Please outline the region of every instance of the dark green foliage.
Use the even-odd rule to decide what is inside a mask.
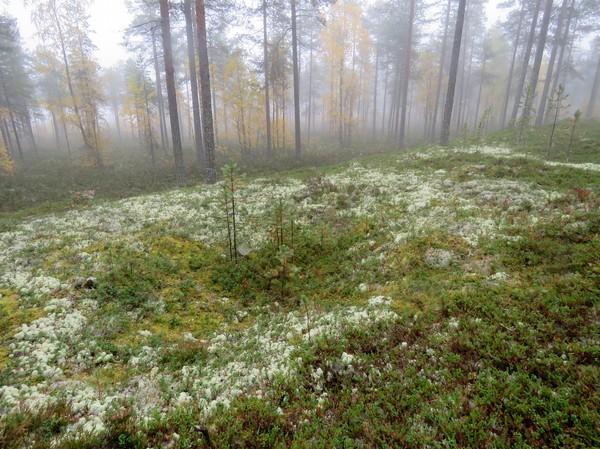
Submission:
[[[148,255],[140,257],[136,254],[132,254],[125,250],[117,248],[115,254],[111,253],[111,268],[103,279],[99,280],[95,294],[101,303],[113,303],[127,310],[142,309],[148,301],[155,299],[155,292],[162,287],[162,281],[164,274],[176,273],[177,267],[173,261],[159,255]]]
[[[278,300],[288,298],[298,302],[300,293],[309,297],[348,296],[353,295],[356,285],[352,281],[354,269],[360,269],[355,256],[348,251],[353,245],[364,240],[364,231],[350,225],[336,231],[327,225],[316,229],[296,228],[293,251],[289,246],[266,245],[239,260],[237,265],[232,265],[225,259],[215,254],[211,276],[213,284],[226,294],[239,297],[245,300]],[[379,266],[367,267],[362,269],[372,270],[375,277],[383,273]]]

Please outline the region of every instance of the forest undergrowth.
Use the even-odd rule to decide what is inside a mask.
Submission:
[[[231,165],[225,180],[211,186],[200,185],[119,199],[89,198],[75,206],[59,202],[33,214],[6,213],[0,236],[0,448],[29,448],[356,447],[596,447],[600,445],[599,347],[600,249],[600,171],[598,141],[584,136],[568,161],[558,151],[548,160],[541,143],[526,152],[501,133],[489,141],[364,157],[335,165],[247,176]]]

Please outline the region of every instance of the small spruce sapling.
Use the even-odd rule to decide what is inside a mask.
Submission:
[[[550,135],[547,148],[547,155],[549,158],[553,146],[557,125],[558,119],[560,115],[561,111],[568,107],[565,102],[568,96],[565,92],[564,84],[560,84],[554,94],[551,98],[550,105],[554,112],[554,117]]]
[[[238,259],[237,230],[235,193],[236,191],[236,180],[237,166],[235,163],[231,163],[224,166],[222,170],[224,179],[223,183],[224,205],[227,229],[230,261],[234,261],[237,265]]]

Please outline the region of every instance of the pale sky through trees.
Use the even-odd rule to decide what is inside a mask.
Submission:
[[[96,55],[101,65],[107,67],[127,58],[127,51],[122,45],[124,31],[131,21],[131,16],[127,10],[125,0],[94,0],[90,9],[90,23],[94,33],[92,37],[94,43],[98,48]],[[5,11],[17,19],[23,42],[27,48],[32,49],[36,47],[37,39],[35,27],[31,19],[31,9],[24,6],[24,0],[5,0]]]
[[[128,53],[122,44],[124,31],[131,21],[132,17],[127,10],[125,0],[94,0],[90,9],[90,23],[94,32],[92,39],[97,48],[96,56],[102,67],[108,67],[127,59]],[[31,11],[29,7],[24,6],[24,0],[5,0],[4,10],[10,15],[17,19],[23,42],[27,48],[33,49],[38,41],[35,28],[31,20]],[[505,10],[499,9],[500,0],[488,0],[486,8],[487,23],[489,27],[505,16]],[[256,3],[251,0],[247,3]]]

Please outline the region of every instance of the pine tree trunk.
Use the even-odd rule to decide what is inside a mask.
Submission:
[[[543,89],[536,118],[536,126],[540,126],[544,123],[546,105],[548,97],[555,62],[560,42],[560,36],[562,32],[562,24],[566,12],[568,0],[563,0],[554,36],[554,40],[546,72]]]
[[[339,102],[338,118],[339,124],[339,143],[342,148],[344,144],[344,128],[343,111],[344,113],[343,106],[343,83],[344,79],[343,75],[344,71],[344,61],[345,59],[343,54],[340,59],[339,80],[338,100]]]
[[[505,93],[502,113],[501,118],[501,128],[504,128],[506,124],[506,116],[508,111],[508,107],[512,85],[517,52],[520,42],[521,32],[525,14],[525,0],[522,0],[521,10],[519,16],[519,21],[516,34],[515,39],[511,61],[508,76],[507,85]]]
[[[219,137],[218,128],[219,124],[218,113],[218,107],[216,97],[216,87],[211,90],[212,105],[211,103],[213,114],[213,121],[214,137],[215,145],[218,146],[219,144]],[[214,71],[209,76],[214,77]],[[203,143],[204,145],[204,138]]]
[[[118,105],[115,101],[112,104],[113,113],[115,124],[117,131],[117,135],[120,142],[122,139],[121,132],[120,119],[119,114]]]
[[[177,185],[181,186],[185,184],[186,178],[182,147],[180,126],[176,92],[174,68],[172,54],[171,32],[170,28],[169,5],[169,0],[160,0],[161,23],[163,47],[165,70],[167,89],[167,95],[171,128],[176,179]]]
[[[72,155],[70,140],[68,132],[64,115],[64,111],[61,111],[61,120],[62,124],[63,132],[67,146],[67,149],[68,153],[70,159]]]
[[[565,50],[569,36],[569,32],[574,11],[574,0],[572,0],[571,5],[568,9],[567,19],[564,32],[560,40],[560,49],[558,59],[556,66],[556,72],[553,77],[552,86],[549,95],[551,96],[557,91],[561,76],[562,72]],[[546,116],[544,120],[547,123],[551,118],[551,108],[549,107],[546,111]]]
[[[467,108],[468,94],[469,89],[464,87],[466,86],[470,87],[470,81],[473,53],[473,46],[469,39],[470,38],[468,24],[469,26],[469,20],[468,9],[465,16],[464,32],[463,35],[464,48],[461,68],[460,85],[459,83],[458,111],[456,123],[456,127],[457,131],[461,131],[463,127],[464,116],[466,115],[465,109]],[[468,59],[469,61],[468,70],[467,67],[467,54],[469,55]]]
[[[149,146],[150,153],[152,165],[154,167],[156,163],[154,143],[154,139],[152,131],[151,118],[149,104],[148,93],[146,81],[145,76],[143,79],[143,92],[144,96],[145,116],[145,125],[147,138]]]
[[[55,138],[56,147],[57,151],[60,149],[60,140],[58,124],[56,119],[56,115],[54,111],[55,110],[50,109],[51,116],[53,127]]]
[[[31,117],[29,110],[26,110],[25,115],[25,125],[27,128],[27,130],[35,155],[39,157],[39,153],[38,148],[35,137],[35,132],[34,134],[33,127]]]
[[[263,60],[265,84],[265,113],[266,129],[267,151],[267,156],[268,158],[272,157],[273,150],[272,141],[271,119],[270,102],[270,96],[269,69],[268,46],[267,15],[267,1],[263,0],[262,4],[263,26]]]
[[[485,72],[487,56],[484,51],[483,60],[481,70],[480,79],[480,83],[478,93],[475,113],[474,128],[477,128],[478,124],[480,107],[485,76]]]
[[[378,44],[376,49],[375,70],[374,82],[373,95],[373,114],[372,135],[375,139],[376,131],[377,107],[378,82],[379,68],[380,52],[381,50]]]
[[[200,70],[200,89],[202,108],[203,129],[204,133],[206,160],[206,178],[208,183],[216,183],[215,149],[213,119],[211,90],[210,79],[210,66],[209,64],[204,0],[196,0],[196,21],[197,25],[199,62]]]
[[[14,136],[19,159],[24,162],[24,156],[18,130],[16,125],[16,121],[13,113],[12,106],[9,99],[7,91],[7,87],[5,81],[2,76],[0,79],[2,90],[4,97],[4,103],[9,115],[9,119]]]
[[[541,2],[543,0],[536,0],[535,9],[533,13],[531,25],[524,55],[522,66],[520,71],[519,80],[514,101],[511,117],[511,123],[514,124],[516,120],[520,106],[520,104],[523,94],[527,72],[535,38],[535,35]]]
[[[455,91],[459,57],[461,48],[462,33],[464,24],[466,5],[466,0],[459,0],[456,24],[453,42],[453,46],[451,60],[451,64],[449,74],[448,87],[442,124],[441,141],[441,145],[449,145],[450,127],[451,122]]]
[[[297,36],[296,0],[291,0],[292,40],[293,66],[293,78],[294,112],[295,136],[295,155],[298,159],[301,155],[301,137],[300,114],[300,101],[299,93],[300,88],[299,81],[298,41]]]
[[[413,33],[413,29],[415,13],[416,0],[410,0],[409,14],[408,19],[407,36],[404,59],[404,71],[402,81],[402,108],[400,120],[399,141],[399,145],[400,149],[404,149],[406,146],[406,124],[408,93],[410,78],[411,60]]]
[[[13,132],[15,140],[19,158],[22,161],[24,161],[24,156],[20,139],[18,130],[17,128],[15,119],[11,109],[9,108],[8,110],[9,114],[9,118]]]
[[[539,78],[539,73],[541,66],[548,30],[552,10],[553,0],[546,0],[546,2],[540,31],[536,51],[528,92],[525,102],[522,118],[525,124],[530,115],[533,102]]]
[[[166,125],[166,119],[162,89],[161,73],[159,64],[156,40],[156,29],[152,28],[152,38],[153,56],[155,76],[156,86],[156,93],[158,106],[160,127],[161,143],[161,147],[165,150],[169,150],[168,137]]]
[[[0,131],[2,135],[4,145],[11,159],[14,159],[14,154],[12,146],[12,141],[10,140],[10,136],[8,132],[8,129],[4,120],[2,120],[4,119],[0,120]]]
[[[190,79],[192,101],[193,117],[194,139],[197,163],[199,169],[203,168],[205,164],[204,140],[202,134],[202,130],[199,101],[198,84],[196,71],[195,48],[195,42],[193,30],[193,24],[191,0],[184,0],[184,12],[186,27],[187,51]]]
[[[588,104],[586,115],[588,118],[592,118],[594,114],[596,101],[598,96],[598,91],[600,88],[600,58],[597,65],[593,85],[591,91],[590,100]]]
[[[307,143],[310,144],[311,132],[313,126],[314,120],[313,95],[313,44],[313,32],[311,28],[310,42],[309,61],[309,89],[308,96],[309,94],[308,105],[308,116],[307,139]]]
[[[439,106],[440,102],[442,82],[447,50],[447,43],[449,31],[449,27],[451,6],[451,0],[449,0],[446,9],[446,14],[444,22],[444,32],[442,41],[441,56],[440,55],[439,70],[436,85],[436,93],[431,128],[431,136],[435,136]]]

